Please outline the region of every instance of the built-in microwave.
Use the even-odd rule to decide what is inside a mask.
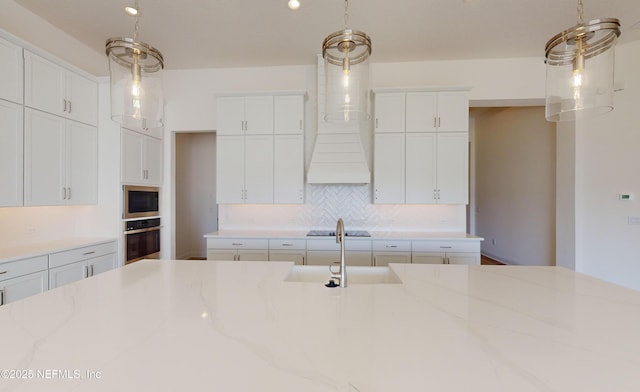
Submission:
[[[152,187],[129,185],[123,185],[123,219],[130,219],[159,216],[160,205],[159,188],[157,187]]]

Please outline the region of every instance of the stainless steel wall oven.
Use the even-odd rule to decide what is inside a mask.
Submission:
[[[160,256],[160,218],[131,220],[124,222],[124,231],[125,265],[143,259],[158,259]]]

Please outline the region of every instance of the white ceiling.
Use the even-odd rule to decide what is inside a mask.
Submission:
[[[160,49],[164,56],[167,69],[314,64],[325,36],[343,28],[344,0],[300,0],[302,6],[296,11],[288,10],[287,0],[139,0],[142,11],[139,39]],[[373,40],[372,62],[391,62],[480,58],[526,57],[544,57],[544,45],[551,36],[575,24],[577,19],[576,0],[350,0],[348,27],[366,32]],[[14,0],[19,4],[103,54],[106,37],[133,36],[134,19],[123,12],[124,5],[133,5],[134,0]],[[585,0],[585,20],[609,17],[618,17],[622,24],[621,43],[640,39],[640,3],[636,0]]]

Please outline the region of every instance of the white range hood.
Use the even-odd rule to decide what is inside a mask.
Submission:
[[[371,174],[368,166],[368,162],[362,142],[360,129],[356,126],[349,126],[338,124],[331,124],[324,121],[324,63],[322,56],[318,55],[318,130],[307,175],[307,183],[314,184],[366,184],[371,182]],[[371,132],[369,126],[366,132]]]

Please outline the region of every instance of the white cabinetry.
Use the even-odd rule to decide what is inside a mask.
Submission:
[[[258,136],[218,136],[216,161],[217,175],[217,202],[223,204],[246,203],[273,203],[274,191],[274,135],[262,135]]]
[[[305,264],[306,258],[306,241],[303,239],[269,239],[269,261],[291,261],[298,265],[302,265]]]
[[[421,240],[419,241],[412,241],[412,263],[421,264],[457,264],[480,265],[480,241],[447,241]]]
[[[127,184],[156,185],[158,186],[162,184],[162,169],[163,157],[162,148],[163,144],[161,140],[128,129],[122,128],[121,132],[122,154],[122,169],[121,178],[122,182]]]
[[[339,254],[340,245],[336,241],[335,237],[323,239],[307,239],[307,260],[306,264],[311,265],[330,265],[340,261]],[[348,266],[372,266],[371,251],[371,239],[350,239],[346,241],[345,254],[345,258]]]
[[[0,265],[0,305],[16,301],[48,290],[48,277],[47,275],[48,261],[47,255],[29,258],[1,264]]]
[[[77,121],[92,125],[97,125],[97,83],[53,63],[37,55],[25,50],[24,55],[24,105],[30,107]]]
[[[49,257],[49,285],[51,289],[102,273],[115,268],[117,264],[117,250],[116,241],[97,245],[78,248],[66,251],[51,254]]]
[[[413,204],[468,204],[468,99],[466,91],[448,91],[444,92],[422,91],[411,92],[389,92],[376,94],[376,114],[374,168],[374,203]]]
[[[97,175],[98,170],[97,153],[98,146],[97,129],[91,126],[25,107],[25,130],[24,179],[24,197],[25,205],[95,204],[97,200]]]
[[[411,241],[405,240],[394,240],[374,239],[372,242],[373,266],[385,266],[391,263],[411,263]]]
[[[209,238],[207,241],[207,260],[212,260],[251,261],[262,261],[269,260],[269,243],[267,239],[236,238],[216,239]]]
[[[273,96],[255,96],[239,97],[221,97],[217,98],[217,135],[224,135],[263,134],[273,134],[274,124],[273,120],[274,112]]]
[[[22,105],[6,101],[0,99],[0,207],[5,206],[19,206],[23,204],[23,109]],[[2,41],[0,41],[0,51],[2,48]],[[0,73],[0,79],[2,78],[1,71]]]
[[[304,200],[304,142],[303,135],[297,135],[274,135],[274,181],[273,185],[274,195],[274,203],[279,204],[302,204]]]
[[[274,134],[302,134],[304,127],[304,95],[283,95],[274,97]]]
[[[22,48],[1,38],[0,39],[0,99],[6,100],[17,103],[23,103],[23,61]]]

